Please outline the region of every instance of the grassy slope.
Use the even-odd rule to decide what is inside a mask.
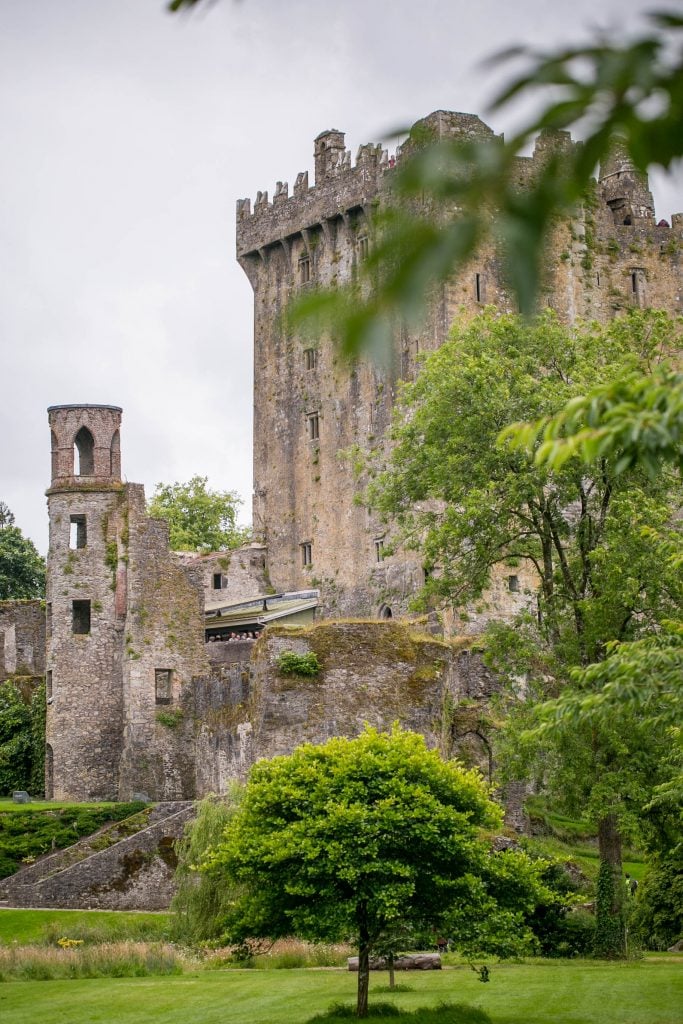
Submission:
[[[303,970],[260,972],[233,971],[176,977],[4,983],[0,988],[0,1018],[10,1024],[98,1024],[114,1020],[119,1024],[197,1024],[301,1024],[336,1000],[354,1000],[356,976],[337,970]],[[613,965],[584,962],[501,966],[493,969],[491,982],[483,986],[468,968],[409,976],[412,991],[393,996],[397,1006],[410,1010],[445,1000],[479,1005],[499,1024],[679,1024],[683,990],[683,963],[671,959]],[[370,992],[387,984],[385,975],[372,975]],[[379,999],[392,999],[384,992]]]
[[[51,938],[53,943],[56,930],[60,936],[79,938],[83,932],[96,932],[100,941],[115,940],[123,938],[155,940],[168,930],[169,915],[165,914],[134,912],[67,910],[29,910],[8,908],[0,910],[0,945],[21,944],[42,944]]]

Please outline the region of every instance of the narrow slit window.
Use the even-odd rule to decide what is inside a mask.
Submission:
[[[368,258],[369,251],[369,239],[367,235],[361,235],[357,241],[359,259],[362,261]]]
[[[482,303],[484,300],[484,281],[483,276],[479,273],[475,273],[475,295],[477,303]]]
[[[172,700],[172,670],[168,669],[155,669],[155,700],[156,704],[170,704]]]
[[[49,701],[53,695],[53,674],[52,670],[47,670],[46,675],[46,697]]]
[[[319,414],[315,412],[307,415],[307,431],[309,440],[319,440]]]
[[[384,537],[380,538],[376,538],[374,541],[375,559],[378,563],[383,561],[385,554],[384,541]]]
[[[312,566],[312,542],[305,542],[300,545],[302,567],[306,568]]]
[[[86,519],[85,515],[72,515],[70,518],[70,543],[69,545],[71,549],[80,549],[86,547],[87,539],[87,532]]]
[[[600,274],[598,271],[596,274],[596,283],[599,288],[600,286]]]
[[[304,351],[304,364],[306,371],[310,371],[316,369],[318,362],[318,353],[316,348],[309,348]]]
[[[222,574],[216,572],[213,576],[213,590],[219,590],[223,589],[223,579]]]
[[[519,577],[516,575],[509,575],[508,578],[508,591],[515,593],[519,592]]]
[[[632,272],[631,275],[632,293],[636,293],[638,289],[638,281],[636,272]]]
[[[309,256],[306,255],[299,258],[298,263],[299,282],[303,284],[308,283],[311,279],[311,261]]]
[[[72,603],[72,633],[82,635],[89,634],[91,630],[91,604],[90,600],[74,600]]]

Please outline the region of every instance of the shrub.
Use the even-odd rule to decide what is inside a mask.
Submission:
[[[638,889],[634,903],[631,924],[632,933],[646,948],[654,950],[664,950],[679,940],[683,935],[683,852],[678,854],[674,853],[657,861],[651,866]]]
[[[318,674],[321,667],[317,656],[313,651],[306,654],[298,654],[292,651],[286,651],[281,654],[278,659],[277,666],[281,674],[286,675],[295,675],[307,677],[311,677]]]

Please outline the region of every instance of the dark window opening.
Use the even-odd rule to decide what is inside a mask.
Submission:
[[[48,801],[54,798],[54,756],[52,746],[48,743],[45,747],[45,796]]]
[[[51,636],[52,632],[52,603],[48,602],[46,605],[46,633],[48,640]]]
[[[309,348],[304,351],[304,361],[305,369],[308,371],[316,369],[318,361],[318,353],[316,348]]]
[[[377,538],[374,540],[375,558],[377,562],[382,562],[384,558],[384,538]]]
[[[302,567],[308,567],[312,565],[312,542],[305,542],[300,545]]]
[[[52,670],[47,670],[46,675],[46,697],[48,700],[52,698],[53,692],[53,674]]]
[[[52,479],[57,478],[58,474],[59,464],[58,441],[54,431],[51,431],[51,473]]]
[[[298,265],[299,279],[301,283],[308,283],[311,278],[311,262],[309,256],[306,255],[299,258]]]
[[[172,670],[168,669],[155,669],[155,702],[158,704],[170,704],[172,699]]]
[[[369,240],[367,236],[364,235],[359,237],[357,241],[359,258],[362,260],[366,259],[369,253]]]
[[[627,226],[631,226],[632,224],[632,219],[630,215],[625,217],[623,221],[623,225]]]
[[[635,293],[637,292],[638,281],[637,280],[637,274],[634,272],[632,272],[631,276],[632,292]]]
[[[74,600],[72,603],[72,632],[75,634],[89,634],[91,627],[91,602],[88,600]]]
[[[94,474],[94,440],[90,431],[85,427],[81,427],[74,440],[75,450],[75,476],[90,476]]]
[[[216,572],[213,576],[213,590],[219,590],[223,589],[223,579],[222,574]]]
[[[113,435],[110,450],[110,475],[118,477],[120,474],[120,434],[118,430],[116,430]]]
[[[380,609],[379,616],[380,618],[386,620],[394,618],[390,607],[386,605],[382,605]]]
[[[319,440],[319,414],[316,412],[307,415],[307,428],[309,440]]]
[[[600,285],[600,274],[598,271],[596,274],[596,283],[599,288]]]
[[[483,275],[476,273],[475,276],[475,295],[477,303],[482,303],[484,300],[484,284]]]
[[[75,549],[85,548],[87,541],[87,532],[86,519],[85,515],[72,515],[70,518],[70,548]]]
[[[508,590],[511,592],[519,592],[519,579],[517,575],[509,575],[508,578]]]

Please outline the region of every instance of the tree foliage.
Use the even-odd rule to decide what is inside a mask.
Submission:
[[[248,542],[250,538],[250,529],[237,526],[237,514],[241,501],[236,492],[211,490],[208,486],[208,477],[194,476],[187,483],[158,484],[148,506],[148,512],[151,516],[164,519],[169,523],[170,545],[173,550],[205,552],[231,549]]]
[[[482,596],[494,567],[531,562],[539,578],[538,614],[518,636],[518,646],[534,634],[543,648],[544,671],[562,675],[561,666],[584,665],[603,659],[608,641],[629,639],[675,611],[681,598],[680,573],[662,562],[658,538],[667,528],[676,505],[671,481],[665,476],[651,482],[643,472],[617,473],[614,460],[605,457],[587,468],[574,459],[555,472],[539,466],[525,453],[496,442],[503,424],[552,414],[592,381],[608,380],[624,366],[654,362],[680,328],[666,314],[639,311],[604,327],[590,323],[570,331],[548,313],[532,322],[491,312],[455,328],[450,341],[426,358],[418,378],[401,389],[387,466],[370,481],[367,499],[392,528],[396,542],[419,549],[429,575],[424,598],[445,599],[457,608]]]
[[[327,941],[351,937],[359,948],[358,1016],[366,1016],[369,956],[399,924],[437,926],[449,923],[460,949],[518,948],[525,934],[524,913],[534,909],[540,870],[521,854],[493,854],[481,831],[498,827],[502,816],[479,775],[442,760],[436,752],[427,750],[423,738],[396,728],[388,735],[368,729],[356,740],[337,738],[319,746],[303,745],[291,755],[257,763],[252,769],[244,798],[211,864],[223,870],[228,887],[241,887],[230,910],[229,932],[234,942],[257,936],[277,937],[294,934],[304,938]]]
[[[45,563],[30,539],[24,537],[20,529],[14,525],[14,515],[4,502],[0,502],[0,600],[32,599],[45,597]]]
[[[20,689],[14,682],[8,680],[0,685],[0,793],[6,794],[16,790],[28,790],[34,795],[42,795],[44,788],[45,695],[44,684],[35,689],[29,698],[24,698]]]
[[[220,938],[225,931],[228,912],[234,896],[233,890],[225,884],[225,879],[216,868],[200,867],[220,843],[225,829],[234,816],[241,797],[241,788],[237,784],[225,796],[210,795],[199,803],[196,818],[189,824],[183,837],[176,846],[178,861],[175,879],[176,892],[171,905],[173,916],[173,935],[175,939],[193,945]]]

